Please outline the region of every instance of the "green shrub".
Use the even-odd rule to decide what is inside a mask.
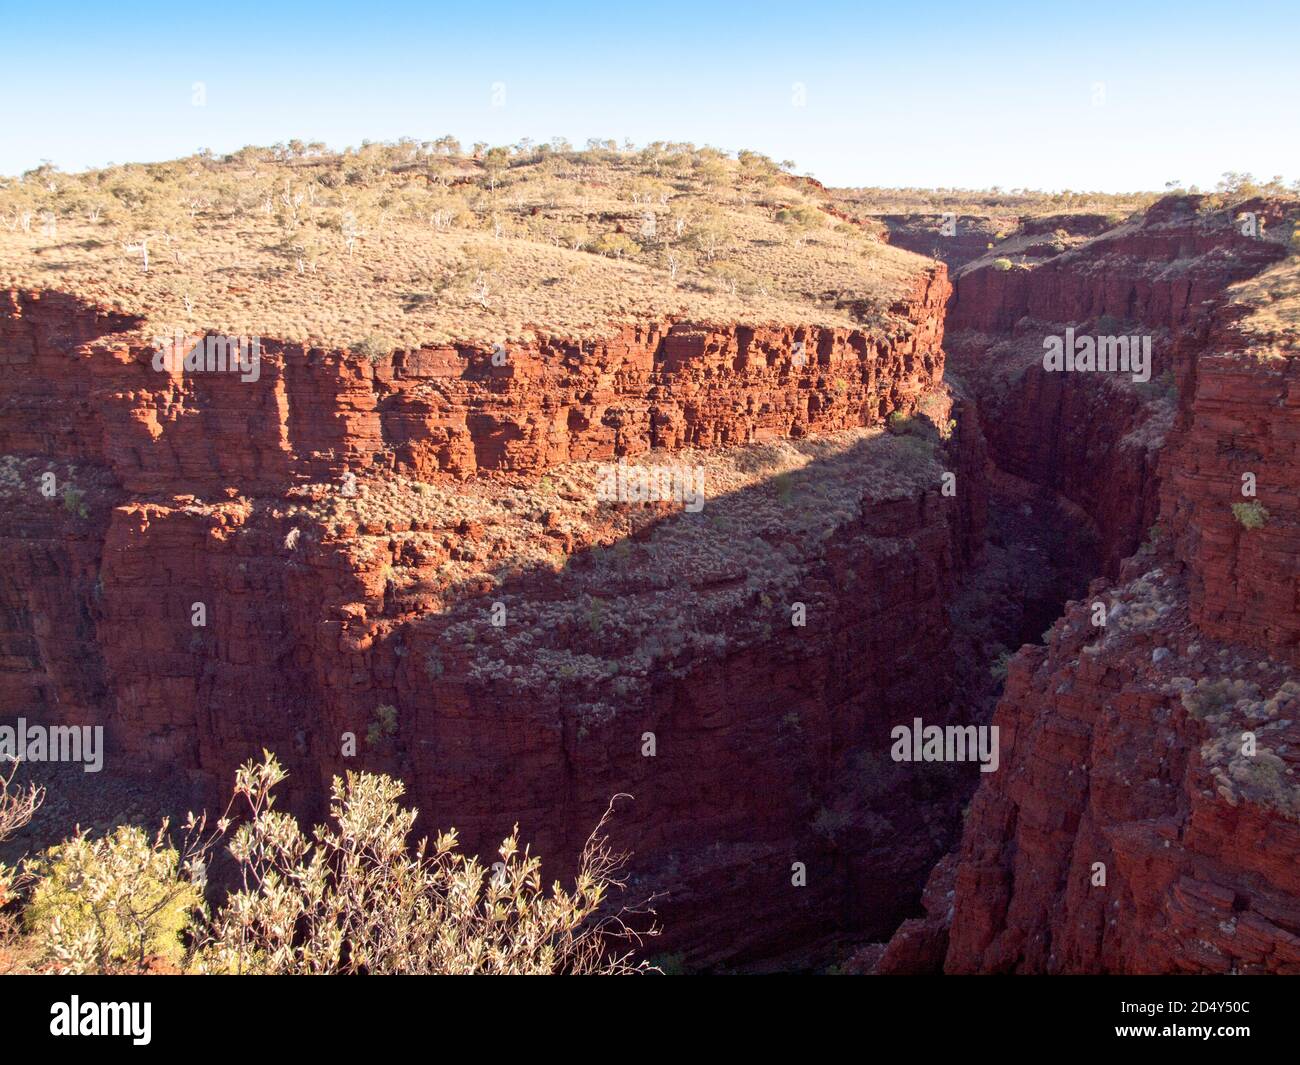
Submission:
[[[445,668],[440,651],[436,646],[430,648],[425,657],[425,664],[426,672],[431,679],[438,679],[443,675]]]
[[[104,972],[144,968],[146,959],[155,955],[177,965],[185,959],[181,936],[203,904],[200,888],[181,875],[179,853],[166,844],[163,830],[153,841],[137,826],[119,826],[111,835],[92,841],[84,832],[46,852],[29,866],[36,883],[23,916],[25,926],[43,944],[47,956],[66,972]]]
[[[824,224],[826,216],[814,206],[804,204],[779,209],[776,213],[775,219],[779,224],[802,230],[811,230],[819,228]]]
[[[379,746],[396,734],[398,722],[397,709],[393,705],[385,704],[377,707],[367,730],[367,745],[372,748]]]
[[[636,256],[641,250],[640,245],[633,239],[622,233],[615,232],[603,234],[590,245],[592,251],[597,254],[620,258]]]
[[[82,518],[86,518],[88,514],[88,509],[84,501],[85,493],[71,485],[66,485],[62,494],[62,500],[65,510]]]
[[[1249,530],[1259,529],[1267,523],[1269,516],[1268,510],[1256,499],[1249,502],[1237,503],[1232,505],[1232,512],[1237,521],[1245,528]]]
[[[232,892],[205,934],[197,965],[204,972],[262,974],[478,974],[625,973],[647,967],[606,951],[614,939],[638,938],[617,916],[597,916],[610,889],[623,884],[615,875],[623,859],[607,848],[604,817],[580,854],[574,889],[543,888],[539,859],[520,847],[516,831],[503,842],[491,869],[459,852],[454,829],[412,848],[410,838],[417,811],[399,806],[403,784],[387,776],[351,773],[333,782],[329,824],[307,835],[293,818],[275,809],[272,790],[286,774],[269,753],[261,766],[250,761],[239,771],[235,793],[247,802],[246,818],[233,835],[229,851],[239,866],[241,889]]]
[[[1233,707],[1238,700],[1249,697],[1256,691],[1248,682],[1223,678],[1212,680],[1201,678],[1193,689],[1181,693],[1181,701],[1184,707],[1194,718],[1201,720],[1221,713]]]
[[[366,358],[372,365],[376,365],[391,356],[397,346],[397,342],[390,337],[372,333],[367,335],[354,343],[351,349],[356,353]]]
[[[628,912],[602,914],[610,890],[626,886],[619,874],[625,857],[610,850],[604,830],[613,811],[612,803],[581,850],[573,888],[543,887],[540,860],[519,844],[517,829],[502,844],[491,867],[459,852],[455,829],[415,843],[411,836],[417,811],[399,806],[404,786],[388,776],[350,773],[333,781],[329,823],[306,833],[293,817],[276,809],[273,789],[287,774],[268,751],[262,763],[249,761],[237,772],[235,794],[247,808],[230,807],[208,835],[206,817],[189,818],[181,856],[168,844],[166,822],[152,842],[139,827],[125,826],[99,841],[80,834],[27,864],[27,882],[35,885],[21,919],[30,937],[46,951],[43,967],[69,973],[140,972],[158,956],[189,973],[502,973],[629,973],[649,968],[611,949],[619,941],[641,943],[641,935],[624,923]],[[212,912],[203,904],[203,871],[217,842],[227,838],[237,885]],[[0,776],[0,839],[25,824],[44,796],[38,789],[15,790]],[[13,883],[0,866],[0,888]]]
[[[994,260],[992,264],[992,268],[1000,272],[1005,272],[1012,269],[1014,263],[1009,259],[1000,257]]]
[[[29,823],[44,800],[45,790],[35,785],[14,787],[12,783],[18,771],[18,763],[14,762],[6,775],[0,772],[0,844]],[[18,922],[9,906],[20,893],[30,879],[29,872],[0,861],[0,975],[10,970],[4,961],[12,941],[16,939]]]

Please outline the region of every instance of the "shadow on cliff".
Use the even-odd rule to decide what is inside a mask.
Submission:
[[[925,871],[956,840],[961,808],[979,776],[973,765],[895,763],[890,757],[890,730],[919,716],[930,722],[971,721],[968,692],[960,691],[950,608],[979,545],[971,542],[970,501],[941,491],[944,469],[956,470],[970,493],[982,493],[981,470],[961,470],[960,437],[944,442],[928,419],[916,418],[896,433],[879,435],[737,491],[709,497],[700,514],[658,512],[630,538],[581,548],[558,569],[501,570],[491,593],[468,594],[445,613],[408,618],[389,630],[376,656],[393,655],[391,686],[366,691],[363,700],[396,707],[398,725],[363,762],[404,779],[422,813],[421,831],[455,824],[469,850],[487,854],[516,821],[553,874],[567,874],[578,848],[613,793],[632,794],[613,823],[613,843],[631,855],[630,898],[653,896],[666,934],[652,945],[702,967],[810,966],[840,955],[844,941],[877,938],[915,910]],[[792,442],[816,454],[825,440]]]

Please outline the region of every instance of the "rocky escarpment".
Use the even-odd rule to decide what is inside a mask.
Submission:
[[[1021,217],[1012,212],[997,216],[950,213],[944,214],[887,214],[876,216],[885,227],[891,244],[943,262],[954,271],[983,258],[996,246],[999,257],[1008,253],[1029,258],[1053,257],[1065,248],[1066,243],[1094,237],[1113,228],[1121,217],[1095,213],[1070,213]]]
[[[488,854],[513,823],[561,873],[614,793],[632,793],[615,822],[615,843],[633,853],[634,895],[657,896],[666,949],[702,965],[815,954],[844,932],[879,938],[900,921],[935,858],[954,844],[961,788],[880,758],[868,738],[919,712],[938,722],[961,716],[946,603],[982,540],[984,450],[977,420],[941,388],[943,271],[919,274],[909,328],[893,333],[684,325],[512,351],[500,368],[486,349],[405,351],[389,364],[264,342],[260,378],[153,370],[142,325],[50,293],[12,293],[3,320],[6,375],[2,610],[6,707],[33,720],[105,724],[114,767],[174,766],[209,805],[226,792],[236,764],[270,747],[290,768],[288,800],[305,814],[319,813],[331,776],[350,767],[401,775],[426,830],[455,824],[469,850]],[[606,477],[702,476],[703,508],[603,492]]]
[[[1121,584],[1095,586],[1087,601],[1075,604],[1053,631],[1049,645],[1024,652],[1014,660],[997,716],[1009,761],[1005,778],[978,793],[946,903],[953,915],[944,967],[951,972],[1300,972],[1300,825],[1294,771],[1300,689],[1287,666],[1244,647],[1210,640],[1190,621],[1185,588],[1171,566],[1148,554],[1135,557]],[[1102,603],[1109,619],[1103,628],[1093,624],[1092,601]]]
[[[1294,358],[1257,358],[1223,345],[1190,364],[1184,386],[1188,396],[1165,463],[1170,487],[1162,501],[1162,523],[1171,537],[1176,555],[1188,567],[1191,616],[1200,629],[1211,636],[1253,646],[1294,667],[1300,667],[1300,563],[1296,533],[1300,518],[1300,380]],[[1262,507],[1268,514],[1258,528],[1247,528],[1233,506]]]
[[[1131,219],[1081,243],[1054,249],[1049,242],[1040,248],[997,247],[963,269],[946,325],[950,333],[972,330],[994,334],[1010,332],[1023,317],[1050,322],[1085,322],[1104,315],[1116,321],[1177,328],[1203,319],[1229,282],[1254,275],[1284,254],[1284,245],[1252,234],[1281,229],[1285,208],[1269,201],[1245,201],[1229,209],[1207,210],[1202,196],[1170,196]],[[1253,213],[1256,229],[1243,233],[1242,216]]]
[[[93,462],[108,467],[133,494],[204,493],[231,487],[247,492],[277,491],[288,483],[328,479],[368,470],[465,477],[484,472],[538,473],[561,462],[688,447],[715,447],[880,423],[892,410],[908,410],[942,377],[942,311],[951,288],[941,266],[922,273],[895,306],[895,324],[869,330],[809,326],[765,327],[668,322],[621,327],[598,339],[549,338],[511,345],[425,347],[373,362],[344,352],[307,348],[261,336],[257,375],[235,372],[189,373],[158,357],[159,347],[181,356],[203,337],[156,337],[141,319],[109,314],[60,293],[9,291],[0,320],[0,360],[11,369],[0,397],[6,417],[0,427],[0,452]]]
[[[1171,197],[1156,204],[1143,216],[1044,260],[1024,258],[1008,267],[1000,248],[962,271],[949,318],[954,366],[977,387],[986,435],[1002,469],[1056,492],[1089,516],[1105,572],[1116,576],[1120,562],[1145,538],[1156,518],[1158,450],[1173,423],[1176,399],[1202,354],[1222,344],[1214,330],[1228,285],[1258,273],[1285,254],[1282,244],[1243,234],[1239,220],[1251,208],[1259,225],[1280,224],[1281,207],[1250,201],[1231,210],[1199,211],[1195,197]],[[1045,339],[1064,336],[1067,328],[1079,335],[1150,338],[1151,362],[1139,382],[1132,373],[1050,373],[1042,364]]]
[[[1300,972],[1299,791],[1296,784],[1295,569],[1291,339],[1266,352],[1239,330],[1229,286],[1286,254],[1280,243],[1241,244],[1223,212],[1197,212],[1198,203],[1172,199],[1153,208],[1147,222],[1024,272],[1007,287],[989,277],[957,295],[969,322],[1041,336],[1041,319],[1006,319],[1026,307],[1095,329],[1087,314],[1126,312],[1160,335],[1177,394],[1154,470],[1144,462],[1139,476],[1113,440],[1134,433],[1132,404],[1096,404],[1096,424],[1111,424],[1110,444],[1084,433],[1078,462],[1093,462],[1142,495],[1141,513],[1159,513],[1148,543],[1072,603],[1041,646],[1025,648],[1010,664],[1007,687],[994,718],[1003,736],[1003,768],[984,783],[971,806],[960,849],[936,868],[925,895],[926,916],[906,922],[884,952],[879,971],[1018,972]],[[1121,549],[1126,521],[1071,479],[1067,466],[1062,484]],[[1276,220],[1294,215],[1294,204],[1245,204]],[[1041,387],[1030,369],[1019,378],[1023,392]],[[1075,374],[1074,389],[1101,387]],[[1259,498],[1242,494],[1247,472]]]
[[[981,216],[952,213],[948,215],[887,214],[878,216],[888,233],[889,243],[910,251],[943,261],[952,271],[984,255],[991,245],[1006,235],[1007,231],[1017,225],[1014,216],[998,219]]]

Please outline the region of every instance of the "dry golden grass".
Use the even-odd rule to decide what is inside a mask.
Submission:
[[[1237,323],[1237,328],[1253,341],[1252,352],[1266,358],[1292,357],[1300,353],[1300,253],[1294,251],[1289,256],[1263,272],[1232,287],[1229,291],[1232,303],[1248,308],[1248,314]]]
[[[1013,226],[1019,219],[1057,214],[1084,214],[1091,213],[1113,215],[1117,222],[1133,212],[1144,209],[1164,194],[1154,192],[1112,193],[1063,191],[1055,193],[1024,189],[1006,190],[974,190],[947,188],[848,188],[829,190],[832,202],[847,213],[867,217],[884,214],[939,214],[945,212],[1002,220]]]
[[[592,335],[623,323],[674,316],[698,320],[852,325],[881,320],[922,264],[907,252],[881,244],[867,229],[824,213],[825,192],[787,175],[764,157],[658,145],[635,152],[482,149],[475,156],[402,141],[336,154],[251,148],[219,160],[204,154],[161,164],[135,164],[70,175],[46,168],[0,183],[0,286],[66,291],[103,306],[143,315],[154,330],[196,329],[352,348],[368,337],[372,347],[410,347],[453,340],[488,342],[528,339],[530,332]]]

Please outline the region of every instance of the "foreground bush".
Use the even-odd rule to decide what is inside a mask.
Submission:
[[[476,974],[622,973],[643,969],[611,947],[640,942],[621,914],[600,914],[623,861],[609,850],[603,833],[609,810],[584,847],[573,888],[542,888],[539,859],[520,849],[517,831],[504,841],[491,869],[459,853],[454,830],[409,847],[417,811],[399,806],[403,785],[389,777],[361,772],[333,780],[329,826],[317,826],[308,837],[293,817],[276,809],[273,789],[287,774],[268,752],[261,763],[250,761],[237,772],[234,801],[247,807],[237,826],[229,808],[209,835],[203,818],[190,817],[180,850],[169,843],[165,826],[152,841],[140,828],[123,827],[99,841],[80,833],[24,867],[32,884],[23,923],[42,950],[42,967],[62,972],[138,972],[164,964],[184,971],[237,974],[434,973]],[[207,869],[216,846],[224,839],[235,863],[237,884],[213,913],[204,901]],[[5,803],[23,797],[11,795],[5,780]]]
[[[0,843],[29,823],[44,798],[44,791],[34,786],[24,789],[10,787],[18,767],[15,763],[6,776],[0,773]],[[9,952],[17,936],[17,926],[11,906],[28,877],[20,870],[0,862],[0,973],[8,971],[14,964]]]
[[[412,853],[406,845],[417,813],[397,805],[404,786],[385,775],[360,774],[334,780],[331,803],[332,828],[317,828],[310,842],[292,818],[275,810],[272,789],[285,775],[270,755],[261,765],[247,764],[237,775],[236,792],[250,807],[250,819],[236,830],[229,849],[238,863],[244,887],[229,896],[198,956],[203,970],[245,973],[511,973],[612,972],[627,969],[626,958],[608,958],[604,952],[606,936],[627,934],[620,919],[601,922],[595,918],[620,865],[600,837],[604,819],[586,845],[572,892],[555,883],[548,894],[542,889],[539,859],[520,849],[516,833],[504,841],[492,870],[458,853],[455,831],[440,834],[429,851],[426,839]]]
[[[201,888],[179,875],[179,852],[165,844],[165,828],[152,840],[136,826],[120,826],[109,836],[93,841],[84,832],[53,848],[27,867],[37,883],[23,915],[24,924],[64,972],[111,972],[144,968],[148,959],[157,958],[176,966],[184,961],[183,933],[191,926],[191,914],[202,910]]]

